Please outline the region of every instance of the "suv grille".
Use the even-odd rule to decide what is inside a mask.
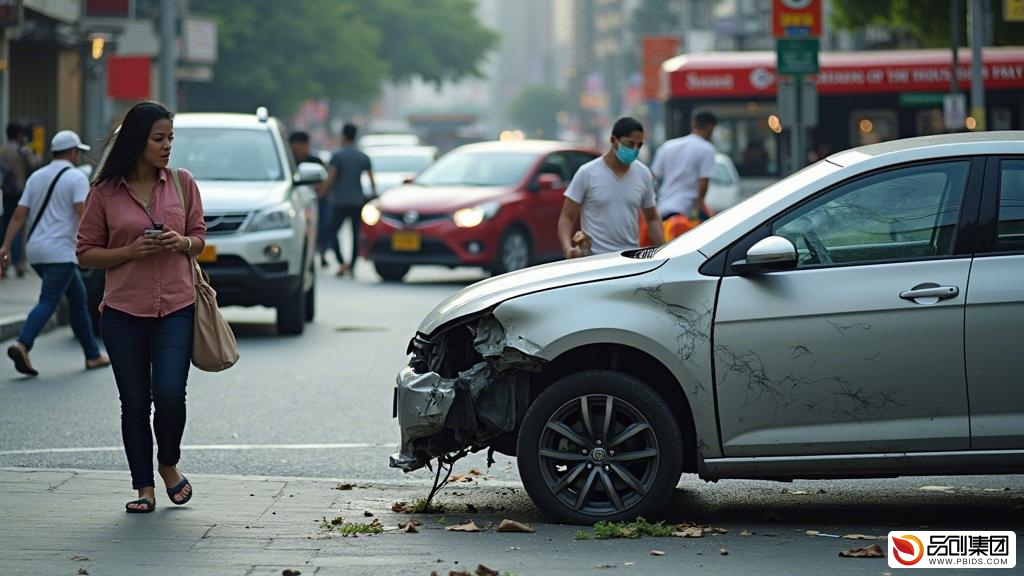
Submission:
[[[235,214],[213,215],[208,214],[204,216],[208,235],[224,235],[233,233],[238,231],[249,215],[247,213]]]

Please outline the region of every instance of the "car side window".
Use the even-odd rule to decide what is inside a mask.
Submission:
[[[561,183],[568,183],[571,178],[570,173],[568,156],[564,153],[554,153],[547,156],[542,162],[538,171],[538,175],[543,174],[553,174],[558,175]]]
[[[772,233],[791,240],[798,249],[798,267],[843,265],[946,256],[952,254],[957,221],[969,171],[969,161],[963,160],[899,168],[867,176],[842,185],[781,217],[772,225]]]
[[[569,176],[570,180],[575,176],[576,172],[584,165],[595,159],[596,155],[584,152],[574,152],[570,154],[570,172]]]
[[[1000,164],[999,189],[999,215],[996,251],[1005,252],[1005,251],[1024,252],[1024,159],[1014,160],[1002,160]]]

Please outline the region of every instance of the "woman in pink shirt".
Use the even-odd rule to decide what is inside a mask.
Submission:
[[[195,293],[189,258],[202,251],[205,243],[205,226],[200,196],[194,178],[183,169],[180,173],[187,214],[179,199],[168,164],[173,140],[172,112],[157,102],[143,102],[132,107],[126,114],[87,199],[78,235],[77,252],[81,266],[106,270],[106,289],[103,297],[101,327],[120,395],[123,441],[138,499],[125,505],[129,513],[152,512],[156,506],[152,454],[152,433],[157,437],[159,470],[172,503],[182,505],[192,497],[192,487],[176,468],[185,421],[185,391],[192,350]],[[156,408],[151,431],[150,424],[151,403]]]

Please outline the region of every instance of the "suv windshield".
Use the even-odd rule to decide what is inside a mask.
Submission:
[[[172,152],[172,164],[190,170],[196,180],[242,181],[278,181],[284,178],[282,167],[271,133],[267,130],[212,128],[175,128]]]
[[[453,185],[474,186],[509,186],[520,182],[537,158],[535,154],[482,152],[453,152],[443,157],[415,180],[416,184],[427,186],[449,186]]]

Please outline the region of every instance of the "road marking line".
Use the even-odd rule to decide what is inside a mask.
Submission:
[[[188,451],[275,450],[320,450],[343,449],[396,448],[396,444],[366,443],[325,443],[323,444],[226,444],[182,446],[181,450]],[[43,454],[78,453],[99,452],[120,452],[124,450],[124,446],[108,446],[106,447],[77,447],[9,450],[0,451],[0,456]]]

